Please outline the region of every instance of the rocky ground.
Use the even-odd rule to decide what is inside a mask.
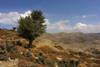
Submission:
[[[97,40],[90,36],[90,33],[89,35],[82,33],[63,33],[51,34],[45,33],[39,37],[35,39],[32,45],[34,46],[31,48],[27,48],[28,44],[28,40],[26,39],[24,39],[18,36],[16,31],[11,30],[1,29],[0,32],[0,63],[0,67],[100,67],[100,46],[99,48],[100,41],[99,39]]]

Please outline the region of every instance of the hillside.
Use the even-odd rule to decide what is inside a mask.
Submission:
[[[93,47],[100,47],[99,44],[100,43],[96,41],[96,40],[100,41],[98,40],[99,34],[97,38],[96,37],[97,35],[92,36],[92,35],[79,32],[77,33],[67,33],[61,32],[59,33],[52,33],[54,34],[50,33],[45,33],[40,37],[44,37],[45,38],[59,43],[59,45],[66,49],[71,49],[79,51],[84,51],[86,49]],[[85,48],[84,49],[84,47],[85,47]]]
[[[89,33],[88,35],[94,39],[99,40],[100,40],[100,33]]]
[[[0,67],[99,67],[100,65],[100,47],[100,40],[97,38],[95,37],[98,35],[92,34],[95,36],[89,35],[91,34],[77,33],[66,33],[62,32],[58,33],[45,33],[39,37],[35,39],[32,45],[34,46],[31,48],[27,48],[28,42],[28,40],[22,38],[17,35],[17,31],[9,30],[5,29],[1,29],[0,32]]]

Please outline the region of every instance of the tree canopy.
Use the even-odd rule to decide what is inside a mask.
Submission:
[[[32,42],[36,37],[41,36],[39,35],[45,32],[46,25],[43,23],[45,23],[45,19],[44,21],[45,17],[43,16],[43,12],[36,10],[37,11],[33,11],[29,16],[25,17],[20,17],[20,19],[18,21],[19,26],[18,27],[17,32],[18,30],[18,35],[26,39],[29,39],[29,46],[27,47],[32,47]]]

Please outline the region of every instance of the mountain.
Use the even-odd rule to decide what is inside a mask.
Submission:
[[[100,40],[100,33],[88,33],[89,37],[90,37],[96,40]]]
[[[79,43],[89,42],[93,40],[92,39],[91,36],[88,35],[80,32],[76,33],[67,33],[62,32],[58,33],[53,33],[55,34],[50,33],[52,34],[48,33],[43,34],[43,37],[47,39],[53,40],[59,42],[61,42],[65,44]]]

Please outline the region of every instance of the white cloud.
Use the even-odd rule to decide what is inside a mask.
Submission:
[[[86,27],[87,25],[82,23],[78,23],[74,26],[77,27]]]
[[[85,18],[92,17],[96,16],[96,14],[92,14],[94,15],[89,14],[89,15],[77,16],[73,17],[73,19]]]
[[[92,15],[91,14],[89,15],[83,15],[82,18],[92,17],[96,16],[96,14]]]
[[[27,11],[23,14],[19,14],[18,12],[14,12],[4,13],[0,13],[0,24],[9,25],[13,25],[17,26],[17,21],[20,17],[20,16],[24,17],[29,15],[31,12],[32,11]]]
[[[85,18],[89,16],[83,15],[82,18]]]
[[[50,33],[55,32],[55,33],[58,32],[79,32],[90,33],[94,33],[92,32],[97,33],[100,31],[100,24],[96,25],[88,25],[80,22],[78,23],[74,26],[73,27],[67,24],[68,23],[71,21],[67,20],[61,20],[57,22],[53,23],[50,22],[49,19],[45,19],[46,23],[44,24],[47,24],[47,32],[52,32]],[[12,25],[17,26],[17,21],[20,17],[20,16],[24,17],[29,15],[31,12],[32,11],[26,11],[25,13],[21,14],[17,12],[2,13],[0,13],[0,24],[8,25]],[[80,17],[80,16],[75,17],[77,18],[84,18],[96,16],[96,14],[92,15],[84,15]]]
[[[45,19],[47,26],[47,30],[50,30],[61,31],[65,30],[66,26],[67,28],[66,23],[68,23],[71,21],[67,20],[62,20],[54,23],[50,23],[49,19]]]
[[[29,15],[30,13],[31,15],[31,11],[29,11],[31,10],[27,11],[23,14],[19,14],[22,16],[20,17],[25,17]]]
[[[88,25],[80,22],[78,23],[74,26],[73,27],[69,25],[65,24],[65,22],[63,22],[59,21],[54,23],[50,23],[49,19],[45,19],[47,26],[47,32],[51,33],[64,32],[78,32],[91,33],[99,33],[100,31],[100,24],[96,25]],[[65,21],[68,23],[70,21],[66,20]],[[63,20],[63,21],[64,21],[64,20]]]
[[[45,19],[45,24],[50,25],[49,19]]]

